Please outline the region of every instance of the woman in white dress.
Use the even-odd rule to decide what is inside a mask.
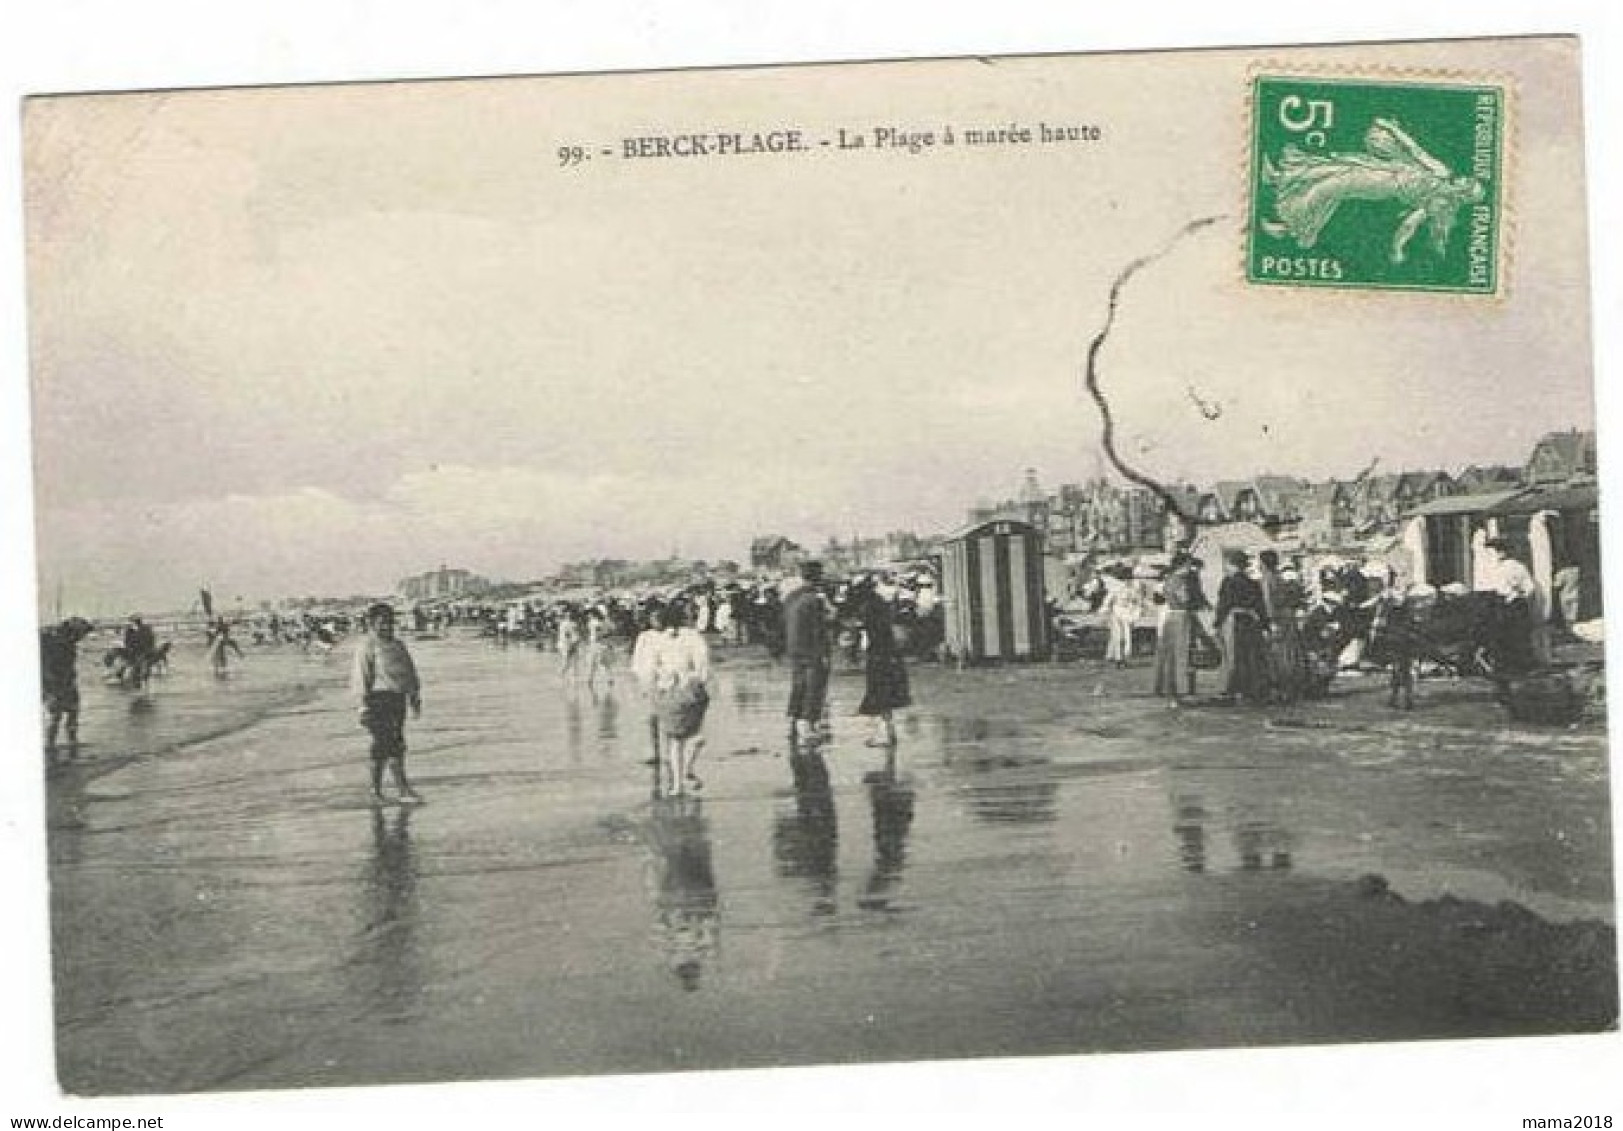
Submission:
[[[1101,608],[1106,618],[1109,632],[1106,651],[1106,662],[1125,669],[1133,651],[1132,634],[1143,611],[1142,593],[1128,570],[1114,569],[1105,574],[1106,593]]]
[[[707,642],[692,622],[697,610],[679,605],[668,613],[668,624],[646,660],[649,666],[653,703],[665,749],[667,795],[676,796],[703,788],[693,769],[705,740],[700,734],[709,703],[710,658]]]

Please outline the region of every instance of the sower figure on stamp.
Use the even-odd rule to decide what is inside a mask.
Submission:
[[[389,604],[377,603],[367,610],[367,634],[355,649],[351,689],[360,701],[360,722],[371,733],[371,796],[373,803],[383,803],[382,781],[385,765],[390,770],[400,802],[419,803],[423,800],[410,786],[404,768],[405,745],[404,728],[408,705],[415,717],[421,715],[420,680],[408,648],[395,634],[395,615]]]

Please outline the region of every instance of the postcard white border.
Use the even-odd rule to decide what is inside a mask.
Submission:
[[[1623,146],[1600,144],[1621,134],[1619,23],[1608,0],[1419,5],[1410,0],[1361,0],[1357,5],[1309,5],[1285,0],[1063,5],[1024,0],[948,5],[931,2],[708,0],[677,5],[649,0],[543,3],[536,0],[234,0],[210,3],[181,0],[15,0],[0,13],[0,82],[9,101],[0,132],[0,326],[6,327],[0,390],[0,659],[0,886],[5,1008],[0,1010],[0,1120],[29,1115],[165,1115],[165,1127],[342,1127],[387,1117],[397,1129],[440,1127],[472,1117],[555,1127],[620,1118],[722,1126],[797,1125],[827,1111],[908,1117],[943,1112],[974,1122],[1040,1113],[1073,1122],[1115,1113],[1111,1126],[1518,1127],[1523,1115],[1611,1114],[1623,1127],[1623,1041],[1613,1036],[1237,1052],[1108,1056],[830,1069],[88,1102],[61,1099],[52,1081],[41,786],[37,771],[33,569],[21,230],[18,99],[30,92],[563,72],[756,63],[1295,43],[1570,32],[1584,36],[1593,275],[1607,590],[1623,595],[1623,393],[1619,320],[1623,238],[1600,204],[1623,199]],[[1614,783],[1614,843],[1620,828]]]

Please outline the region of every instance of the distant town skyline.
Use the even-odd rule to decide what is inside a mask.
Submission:
[[[819,84],[812,100],[789,71],[643,75],[611,101],[590,78],[242,89],[29,100],[24,129],[39,592],[104,609],[173,606],[206,579],[231,596],[389,590],[398,579],[444,559],[495,577],[527,578],[589,556],[738,558],[761,532],[815,539],[899,528],[951,530],[974,503],[1016,489],[1027,466],[1054,484],[1091,475],[1100,419],[1082,391],[1082,363],[1117,273],[1197,217],[1223,217],[1132,280],[1100,364],[1126,458],[1158,478],[1212,481],[1268,471],[1317,478],[1354,475],[1376,453],[1390,469],[1515,462],[1547,431],[1593,425],[1583,223],[1563,223],[1517,253],[1507,299],[1484,302],[1258,291],[1240,280],[1237,192],[1224,175],[1167,177],[1169,137],[1184,168],[1228,168],[1243,147],[1244,116],[1231,111],[1239,56],[1216,51],[1179,60],[1185,98],[1146,101],[1124,59],[1026,82],[1022,63],[1004,63],[991,89],[1010,119],[1060,120],[1082,105],[1105,129],[1099,146],[596,165],[562,170],[548,140],[567,122],[609,138],[726,113],[739,127],[804,114],[806,131],[883,114],[903,121],[985,117],[926,63],[899,69],[882,94],[865,82]],[[1541,144],[1540,173],[1515,186],[1526,214],[1583,216],[1580,138],[1568,111],[1577,93],[1524,59],[1518,130]],[[1512,59],[1487,41],[1469,50],[1488,69]]]
[[[674,558],[716,564],[727,560],[749,568],[751,540],[769,536],[788,537],[813,556],[831,541],[845,543],[854,538],[878,540],[902,531],[925,539],[941,537],[971,522],[974,511],[1001,507],[1018,500],[1028,474],[1034,471],[1046,497],[1052,497],[1062,490],[1104,480],[1124,489],[1131,486],[1099,461],[1093,461],[1086,475],[1046,479],[1039,468],[1025,467],[1004,487],[986,491],[963,503],[950,521],[933,525],[902,521],[879,527],[812,533],[779,528],[752,531],[742,544],[711,554],[679,554],[680,547],[637,554],[606,544],[597,551],[559,560],[528,574],[507,574],[480,566],[478,543],[467,539],[457,543],[457,551],[403,559],[398,569],[387,578],[380,576],[371,583],[343,585],[320,589],[231,593],[232,587],[203,578],[189,588],[181,584],[178,597],[168,603],[119,601],[85,604],[64,587],[42,582],[40,601],[42,614],[54,616],[59,603],[65,611],[104,617],[142,609],[175,614],[195,604],[199,588],[211,588],[219,609],[254,608],[263,602],[315,598],[346,599],[402,593],[405,582],[420,581],[436,573],[471,574],[476,584],[494,586],[536,583],[554,576],[570,565],[599,560],[658,561]],[[1454,477],[1469,469],[1509,468],[1521,471],[1530,453],[1525,451],[1516,458],[1482,461],[1457,467],[1395,467],[1376,456],[1352,473],[1315,479],[1270,470],[1231,478],[1230,482],[1272,477],[1351,483],[1365,470],[1376,476],[1442,471]],[[1182,484],[1208,491],[1217,480],[1187,481]],[[1560,428],[1545,436],[1588,430]]]

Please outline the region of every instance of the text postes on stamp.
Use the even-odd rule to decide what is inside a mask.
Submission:
[[[1258,284],[1494,294],[1500,286],[1504,96],[1502,87],[1418,82],[1367,81],[1324,77],[1255,77],[1247,258],[1247,279]]]

